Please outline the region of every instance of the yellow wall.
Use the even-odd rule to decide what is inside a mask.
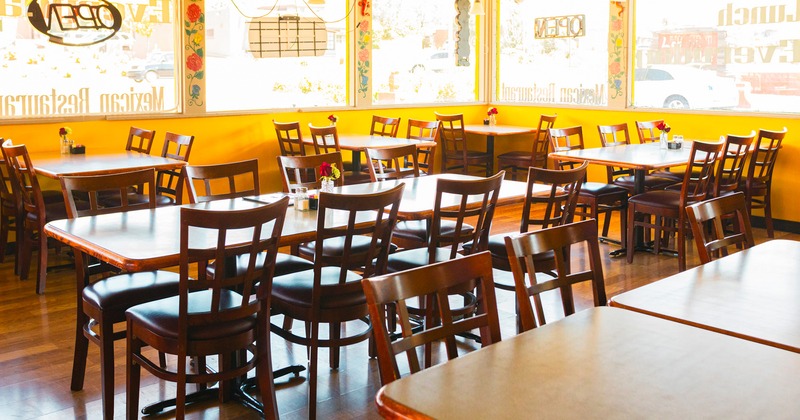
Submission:
[[[325,125],[330,112],[295,112],[257,115],[139,120],[123,120],[7,125],[0,126],[0,137],[13,139],[15,143],[26,143],[34,159],[37,153],[54,152],[58,149],[58,127],[68,124],[73,130],[72,139],[87,146],[87,153],[115,152],[124,149],[128,128],[132,125],[157,130],[157,137],[152,153],[159,154],[164,131],[195,135],[195,139],[190,164],[206,164],[258,158],[263,191],[280,190],[276,159],[279,151],[271,121],[299,121],[304,128],[310,123]],[[773,216],[778,219],[800,221],[797,200],[791,192],[800,188],[800,153],[795,138],[800,131],[800,120],[793,117],[780,118],[739,115],[735,116],[576,109],[499,105],[498,124],[536,126],[540,113],[558,113],[557,127],[583,125],[587,147],[600,147],[595,125],[627,122],[631,128],[635,120],[665,119],[672,128],[671,134],[682,134],[688,139],[716,139],[725,134],[744,134],[760,128],[778,130],[785,126],[790,130],[778,159],[773,185]],[[352,111],[335,111],[338,118],[337,128],[344,133],[368,133],[372,114],[396,117],[433,120],[435,110],[444,113],[464,113],[466,123],[478,123],[485,117],[486,105]],[[495,153],[527,149],[529,140],[523,136],[510,137],[498,137],[495,143]],[[605,179],[605,171],[598,166],[590,172],[590,179],[601,181]],[[399,130],[402,137],[405,133],[406,127],[404,122]],[[635,131],[630,134],[635,141]]]

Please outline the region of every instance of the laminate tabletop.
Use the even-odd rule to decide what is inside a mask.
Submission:
[[[591,148],[578,150],[560,151],[550,152],[549,157],[557,160],[577,162],[587,161],[596,164],[641,170],[649,170],[682,165],[686,164],[690,158],[691,143],[686,142],[681,149],[661,149],[659,143],[652,143],[621,145],[610,147]]]
[[[755,343],[620,309],[603,307],[589,309],[390,383],[380,390],[376,398],[380,413],[389,418],[486,419],[555,418],[575,419],[696,418],[796,418],[800,410],[800,389],[797,385],[800,363],[798,355]]]
[[[465,132],[475,134],[489,136],[503,136],[508,135],[531,134],[537,133],[537,128],[533,127],[516,126],[506,125],[493,125],[471,124],[465,124],[464,127]]]
[[[787,240],[771,240],[769,241],[613,297],[610,305],[722,333],[795,352],[800,352],[800,242]]]
[[[103,175],[152,168],[157,170],[176,169],[186,165],[186,162],[169,158],[128,151],[123,153],[94,155],[90,154],[67,154],[55,156],[51,155],[33,156],[32,161],[37,174],[54,179],[64,176],[91,175]]]
[[[380,148],[391,147],[414,144],[419,148],[435,147],[436,143],[432,141],[428,141],[391,137],[386,137],[369,135],[353,134],[338,134],[340,148],[344,150],[357,151],[362,151],[368,148]],[[309,139],[304,139],[304,144],[313,145],[313,140]]]

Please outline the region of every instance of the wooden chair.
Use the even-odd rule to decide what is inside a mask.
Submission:
[[[774,238],[774,231],[771,208],[771,190],[772,176],[777,156],[787,132],[785,126],[782,131],[759,130],[757,143],[749,164],[746,179],[740,183],[739,190],[744,192],[748,211],[752,218],[752,209],[763,209],[765,224],[769,238]]]
[[[138,418],[141,367],[163,380],[177,381],[176,418],[184,419],[187,383],[203,384],[220,381],[220,402],[228,398],[229,382],[246,375],[254,366],[263,402],[262,415],[268,418],[278,418],[271,362],[269,323],[271,286],[278,245],[289,199],[285,197],[277,202],[247,210],[216,211],[181,207],[181,253],[179,295],[134,306],[127,310],[127,418]],[[177,366],[173,371],[158,365],[141,350],[149,346],[161,352],[177,355]],[[210,250],[206,244],[194,244],[189,233],[200,229],[211,231],[217,245]],[[244,273],[232,272],[224,267],[230,258],[246,255],[250,263]],[[219,362],[217,372],[205,370],[205,357],[218,354]],[[190,373],[187,364],[188,356],[199,358],[198,373]],[[247,234],[247,240],[230,246],[228,238]],[[206,267],[212,261],[218,266],[215,275],[207,275]],[[252,355],[248,360],[237,360],[235,354],[242,356],[249,350]],[[258,269],[255,262],[259,255],[267,255]],[[190,278],[189,273],[197,273],[197,279]]]
[[[169,170],[158,170],[156,178],[156,200],[158,206],[167,205],[181,204],[183,197],[182,169],[171,169]],[[193,146],[194,136],[176,134],[170,132],[166,132],[164,142],[160,156],[185,162],[189,161],[190,154]]]
[[[309,124],[309,128],[311,132],[312,138],[314,144],[315,154],[326,154],[338,152],[341,153],[336,126],[318,127]],[[343,166],[339,166],[343,178],[347,180],[347,184],[353,184],[369,182],[369,177],[368,173],[360,173],[352,170],[352,166],[351,162],[343,162]]]
[[[367,148],[366,152],[371,181],[374,182],[387,179],[398,179],[410,177],[418,177],[420,173],[417,160],[418,156],[416,145],[406,145],[404,146],[382,148]],[[410,162],[411,166],[406,166],[406,162]]]
[[[533,140],[530,152],[526,151],[515,151],[501,154],[497,157],[499,169],[506,170],[511,169],[511,180],[517,180],[517,171],[522,171],[527,174],[527,168],[532,167],[547,168],[547,162],[548,150],[550,142],[549,137],[549,131],[553,126],[557,116],[541,114],[537,131],[533,136]]]
[[[289,122],[285,123],[273,121],[282,156],[303,156],[306,154],[299,122]]]
[[[436,142],[439,137],[440,121],[426,121],[409,119],[406,138],[409,139]],[[418,166],[424,175],[430,175],[434,174],[434,167],[436,146],[432,147],[418,148]],[[406,162],[406,167],[410,166],[410,162]]]
[[[392,118],[373,115],[371,124],[370,135],[385,137],[396,137],[399,129],[401,118]]]
[[[0,263],[4,262],[8,246],[8,241],[10,232],[14,231],[17,238],[22,236],[17,232],[17,227],[22,227],[17,222],[22,220],[18,206],[17,201],[14,196],[12,182],[9,171],[10,170],[4,158],[0,163]],[[18,259],[15,257],[15,274],[18,274]],[[4,142],[4,138],[0,138],[0,145]]]
[[[184,166],[185,179],[190,203],[194,203],[259,194],[258,160],[254,159],[250,160],[219,164],[196,166]],[[199,189],[195,183],[202,182],[204,189]]]
[[[607,300],[597,234],[597,220],[590,219],[585,221],[571,223],[505,238],[516,287],[516,292],[522,330],[523,332],[546,324],[544,312],[540,300],[535,298],[536,317],[531,302],[531,297],[538,297],[542,292],[559,289],[565,317],[575,313],[575,306],[572,288],[573,284],[590,281],[592,286],[594,306],[606,306]],[[546,281],[525,274],[539,271],[536,256],[550,252],[554,253],[557,277]],[[570,262],[569,249],[573,244],[585,244],[588,257],[588,269],[576,272],[575,265]]]
[[[125,150],[147,154],[150,154],[155,136],[155,130],[148,130],[135,127],[130,127],[129,133]]]
[[[630,145],[630,138],[627,123],[610,125],[598,125],[598,131],[600,138],[602,147],[615,147],[621,145]],[[610,166],[606,166],[607,172],[607,182],[625,188],[630,194],[634,193],[634,169],[616,167]],[[661,178],[647,174],[644,178],[644,186],[645,190],[654,190],[663,189],[675,183],[674,178]]]
[[[354,344],[370,337],[371,330],[367,307],[360,280],[384,272],[393,227],[397,219],[397,213],[404,186],[400,185],[377,193],[360,195],[320,194],[313,270],[275,277],[272,290],[272,308],[275,313],[304,321],[307,327],[303,337],[273,324],[273,332],[293,343],[308,346],[310,359],[308,376],[309,388],[309,418],[316,418],[318,357],[319,347],[330,347],[330,366],[335,369],[339,363],[339,347]],[[356,333],[348,326],[348,336],[341,337],[341,323],[363,320],[368,326]],[[356,250],[351,248],[355,236],[372,235],[368,246]],[[332,217],[340,217],[347,222],[345,227],[328,227],[325,222]],[[323,245],[342,243],[342,252],[335,254],[326,253]],[[328,338],[320,338],[320,324],[329,324]],[[360,274],[350,270],[358,268]]]
[[[91,283],[91,276],[116,271],[106,264],[102,264],[80,252],[74,251],[78,297],[71,390],[76,391],[83,389],[89,342],[97,344],[100,350],[101,375],[100,379],[104,418],[114,418],[114,341],[125,337],[124,331],[114,331],[114,325],[125,321],[125,310],[138,304],[160,299],[178,294],[179,275],[168,271],[145,272],[114,275]],[[134,172],[93,176],[67,176],[60,179],[68,217],[72,218],[145,209],[156,208],[155,183],[155,170],[148,169]],[[121,199],[116,207],[104,207],[100,205],[99,192],[113,192]],[[144,186],[148,192],[144,200],[128,201],[128,190],[135,186]],[[75,199],[78,195],[88,197],[89,206],[78,206]]]
[[[37,268],[36,294],[43,294],[45,290],[47,269],[48,251],[48,238],[43,229],[45,224],[50,221],[66,218],[66,208],[63,200],[50,203],[45,201],[43,192],[39,185],[35,170],[25,145],[14,145],[11,140],[6,140],[2,145],[2,151],[4,159],[9,168],[9,172],[12,182],[14,195],[19,215],[17,231],[19,235],[17,239],[19,268],[19,275],[22,280],[27,279],[30,269],[30,263],[34,249],[38,250]]]
[[[481,335],[481,346],[485,347],[501,340],[497,307],[492,278],[491,259],[487,252],[391,274],[362,280],[374,333],[382,385],[401,378],[396,356],[405,352],[411,375],[421,370],[416,348],[444,338],[448,361],[457,358],[458,352],[455,336],[480,327]],[[482,303],[474,316],[465,318],[453,318],[449,298],[449,290],[463,288],[465,284],[478,284],[478,294]],[[429,300],[427,307],[431,312],[435,310],[442,324],[434,329],[414,331],[406,301],[415,297]],[[387,305],[393,305],[400,324],[402,337],[392,342],[391,335],[387,328]]]
[[[484,151],[476,151],[467,149],[467,141],[462,114],[448,115],[435,113],[437,121],[440,121],[440,131],[441,143],[443,151],[443,172],[459,169],[464,174],[469,174],[469,167],[474,166],[483,167],[485,172],[485,177],[490,177],[493,157],[488,153]]]
[[[660,132],[656,127],[665,121],[661,120],[653,120],[651,121],[635,121],[639,142],[642,144],[655,142],[657,144],[660,140]],[[649,175],[652,175],[661,178],[672,179],[677,183],[682,182],[683,174],[679,172],[674,172],[667,168],[662,170],[654,171]]]
[[[685,170],[683,183],[680,191],[671,190],[651,191],[633,196],[628,201],[628,218],[631,222],[628,227],[627,236],[627,242],[633,244],[634,229],[638,227],[654,230],[655,245],[654,249],[655,253],[660,253],[662,231],[673,232],[677,233],[677,249],[680,271],[684,271],[686,267],[686,253],[685,238],[688,228],[686,224],[686,213],[685,208],[689,205],[709,198],[717,161],[723,152],[724,143],[706,143],[695,141],[692,145],[690,157]],[[627,247],[627,258],[629,264],[633,261],[634,247]],[[651,216],[655,216],[655,221],[651,221]]]
[[[747,211],[744,193],[738,192],[689,205],[685,207],[702,265],[713,260],[712,255],[728,256],[728,247],[734,245],[740,248],[749,248],[755,245],[752,230]],[[726,231],[726,227],[732,225],[735,231],[731,233]],[[726,223],[726,218],[733,218],[733,224]]]
[[[279,170],[282,175],[283,192],[289,193],[299,187],[305,187],[309,189],[320,189],[321,184],[320,171],[320,167],[322,163],[336,164],[338,168],[342,169],[342,158],[341,153],[337,152],[303,156],[277,156]],[[344,186],[344,173],[335,182],[336,186]]]
[[[584,182],[581,188],[578,200],[578,209],[575,213],[583,218],[595,218],[599,220],[601,214],[604,214],[602,237],[605,241],[619,243],[622,248],[626,248],[626,238],[627,216],[626,212],[628,196],[628,190],[617,185],[592,182]],[[584,149],[584,143],[581,125],[567,128],[550,128],[550,137],[553,150],[558,151]],[[619,241],[607,238],[609,229],[611,212],[619,211],[621,235]],[[575,162],[558,162],[557,168],[574,167]]]

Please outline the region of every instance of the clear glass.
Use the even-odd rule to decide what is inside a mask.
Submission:
[[[454,0],[409,0],[397,1],[382,0],[373,2],[372,73],[373,104],[397,104],[475,101],[477,97],[476,77],[475,30],[475,18],[470,15],[461,36],[468,34],[468,53],[456,61],[456,47],[458,30]]]
[[[800,31],[800,4],[793,2],[773,2],[761,0],[750,0],[737,3],[726,0],[711,0],[701,1],[678,0],[669,2],[637,1],[635,10],[636,28],[636,48],[633,54],[635,66],[632,104],[638,108],[670,108],[700,110],[720,109],[780,113],[800,112],[800,43],[796,34]]]
[[[356,13],[348,0],[327,0],[320,5],[284,0],[266,3],[255,0],[207,0],[206,5],[207,90],[206,107],[208,111],[225,111],[286,108],[344,106],[347,102],[346,84],[347,72],[346,39],[349,35],[346,25],[348,13]],[[250,22],[257,18],[275,21],[280,18],[291,27],[293,17],[304,29],[303,36],[314,36],[316,41],[325,43],[318,49],[303,42],[296,42],[284,37],[294,32],[281,31],[281,36],[289,41],[277,48],[287,48],[286,56],[270,56],[271,48],[265,37],[264,44],[251,43],[249,36],[252,28]],[[263,30],[263,37],[276,36],[277,31]],[[320,30],[307,32],[306,25]],[[293,49],[304,51],[295,54]]]
[[[46,34],[38,31],[28,19],[23,2],[11,0],[0,4],[0,119],[42,117],[54,118],[74,116],[178,112],[178,94],[175,81],[175,46],[176,20],[173,10],[178,6],[170,0],[135,3],[114,3],[122,17],[120,29],[114,34],[110,29],[90,29],[84,21],[79,28],[73,19],[64,18],[69,12],[62,3],[75,4],[80,2],[32,2],[31,7],[39,7],[50,26]],[[53,42],[61,39],[63,43],[86,44],[108,36],[107,40],[91,45],[69,46]],[[113,20],[110,15],[103,12],[97,16],[110,24]]]
[[[295,210],[302,211],[308,211],[310,208],[308,189],[305,187],[297,187],[295,190],[294,202],[294,206]]]
[[[499,0],[500,27],[497,46],[498,54],[497,72],[498,78],[495,95],[498,101],[528,103],[547,103],[601,106],[607,105],[609,57],[608,47],[609,25],[609,2],[593,0],[578,0],[562,2]],[[570,16],[572,34],[576,31],[580,21],[578,16],[583,16],[585,35],[559,38],[536,38],[536,18],[554,17]],[[547,22],[555,25],[552,19]]]

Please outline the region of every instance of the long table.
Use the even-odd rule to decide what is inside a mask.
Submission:
[[[177,169],[185,166],[186,162],[164,157],[129,151],[115,154],[66,154],[55,157],[50,155],[34,156],[33,164],[37,174],[53,179],[57,179],[64,176],[97,175],[108,174],[152,168],[159,170]]]
[[[767,242],[618,295],[611,299],[610,305],[780,348],[800,353],[800,242],[785,240],[772,240]]]
[[[537,134],[538,128],[520,126],[502,125],[491,125],[465,124],[464,127],[465,133],[470,134],[482,135],[486,137],[486,150],[488,154],[492,156],[490,172],[494,174],[494,147],[495,137],[500,136],[531,134]]]
[[[601,307],[583,311],[393,382],[383,387],[376,397],[379,410],[384,417],[454,419],[585,418],[796,418],[800,405],[800,388],[796,385],[800,371],[800,357],[789,352],[668,321],[614,308]]]

